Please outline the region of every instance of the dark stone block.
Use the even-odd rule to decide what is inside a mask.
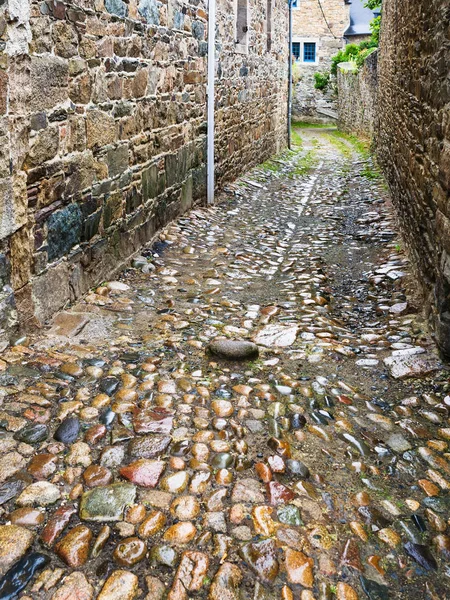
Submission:
[[[142,194],[144,202],[145,202],[149,199],[156,197],[158,194],[158,168],[156,164],[152,165],[143,171],[142,176]]]
[[[128,192],[126,196],[126,212],[131,213],[135,211],[140,204],[142,204],[142,196],[134,186]]]
[[[204,39],[205,29],[204,23],[200,21],[193,21],[192,24],[192,33],[193,37],[199,40],[203,40]]]
[[[189,146],[184,146],[175,154],[167,155],[165,159],[165,167],[167,183],[169,187],[184,180],[186,176],[189,166]]]
[[[203,56],[207,56],[208,52],[208,46],[207,42],[203,41],[200,41],[198,51],[199,51],[199,55],[203,57]]]
[[[71,204],[65,208],[54,213],[50,216],[47,222],[48,233],[47,237],[48,249],[48,260],[51,261],[63,256],[69,252],[71,248],[80,242],[81,235],[82,213],[78,204]]]
[[[82,234],[81,241],[88,241],[98,233],[99,226],[102,214],[101,209],[96,213],[91,215],[87,218],[83,224],[83,229]]]

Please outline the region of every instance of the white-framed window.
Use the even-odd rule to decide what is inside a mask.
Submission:
[[[292,8],[294,9],[298,9],[300,8],[299,4],[300,6],[300,0],[292,0]]]
[[[319,44],[319,40],[317,39],[302,38],[294,37],[292,44],[292,56],[294,57],[295,61],[307,65],[317,65],[319,62],[318,52]]]

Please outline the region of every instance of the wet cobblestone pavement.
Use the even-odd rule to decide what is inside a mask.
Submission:
[[[322,600],[447,598],[450,579],[449,491],[450,487],[450,389],[447,369],[440,363],[420,310],[420,301],[405,291],[414,288],[383,183],[375,174],[371,160],[348,141],[323,130],[302,130],[303,147],[252,171],[227,190],[215,208],[195,210],[166,229],[159,240],[115,281],[107,282],[56,319],[52,327],[4,352],[0,365],[0,570],[0,599],[66,600],[201,599],[219,600]],[[223,343],[239,339],[246,344]]]

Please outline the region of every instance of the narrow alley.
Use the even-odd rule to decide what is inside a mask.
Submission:
[[[294,131],[295,152],[285,152],[228,185],[214,208],[196,208],[165,228],[156,243],[146,248],[116,280],[106,282],[56,317],[51,327],[18,341],[1,355],[0,474],[0,565],[2,572],[0,599],[35,600],[163,600],[207,599],[218,600],[445,599],[449,585],[450,394],[448,371],[439,361],[396,227],[387,189],[363,143],[333,129],[300,127]]]

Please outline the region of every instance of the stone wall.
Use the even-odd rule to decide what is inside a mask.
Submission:
[[[121,267],[159,228],[192,205],[205,199],[207,23],[206,1],[154,0],[2,0],[0,10],[0,42],[4,51],[0,59],[0,269],[2,292],[0,296],[0,342],[6,342],[15,324],[42,323],[69,300],[73,300]],[[275,0],[273,8],[271,46],[268,51],[266,20],[267,5],[260,0],[250,0],[250,47],[235,51],[235,6],[227,0],[218,0],[217,76],[219,83],[216,99],[219,185],[226,182],[285,144],[285,95],[287,6],[283,0]]]
[[[350,63],[342,63],[338,69],[338,103],[339,127],[344,131],[358,135],[372,140],[375,132],[377,113],[378,78],[377,74],[378,50],[367,57],[362,67],[357,72],[352,68]]]
[[[449,60],[450,52],[450,6],[447,0],[383,0],[383,18],[379,56],[379,129],[377,142],[379,159],[390,186],[403,230],[420,282],[433,309],[433,318],[439,343],[446,355],[450,356],[450,98]]]
[[[287,138],[287,107],[288,23],[287,2],[283,0],[252,0],[249,9],[249,29],[247,45],[235,45],[235,0],[220,0],[216,43],[218,51],[218,58],[216,66],[216,126],[217,182],[219,186],[236,177],[247,168],[259,163],[285,146]],[[269,1],[272,6],[272,31],[267,31],[266,14]]]
[[[307,64],[297,60],[295,67],[299,80],[294,89],[293,112],[295,118],[303,120],[326,120],[326,116],[337,112],[337,100],[332,86],[326,93],[314,88],[315,80],[313,75],[317,72],[325,72],[330,70],[332,57],[345,46],[344,33],[349,24],[349,5],[343,0],[329,0],[322,2],[323,14],[317,0],[299,0],[297,9],[293,9],[293,41],[306,40],[317,41],[317,50],[318,64]]]

